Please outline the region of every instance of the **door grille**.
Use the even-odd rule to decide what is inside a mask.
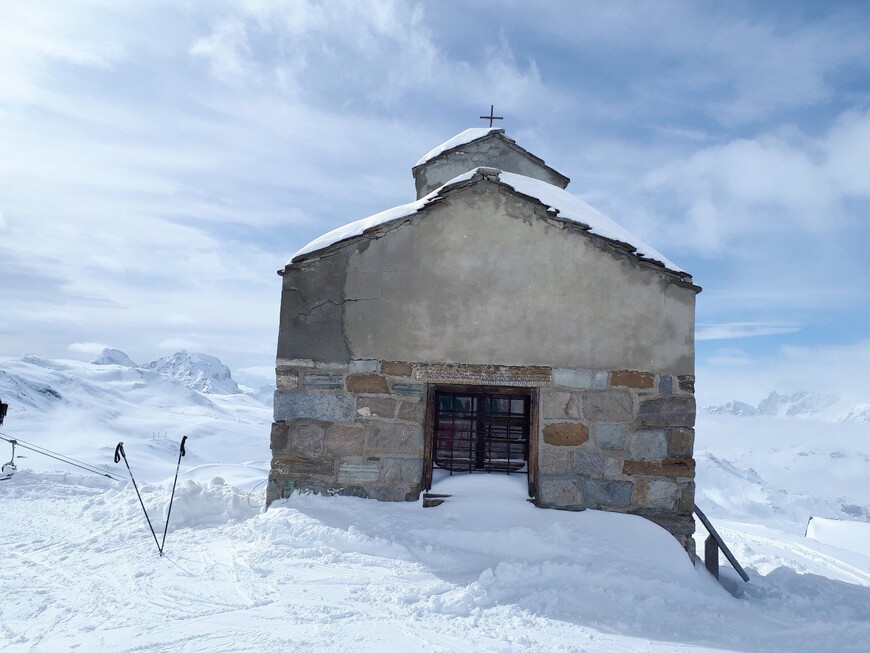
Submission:
[[[514,473],[526,473],[529,451],[530,395],[464,391],[435,391],[434,429],[434,462],[437,467],[453,472],[473,472],[478,471]]]

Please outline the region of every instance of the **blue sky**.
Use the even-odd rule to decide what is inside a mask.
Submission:
[[[232,2],[86,2],[6,2],[0,10],[0,354],[88,358],[102,345],[116,346],[142,362],[184,348],[218,355],[248,384],[267,383],[274,357],[281,282],[275,273],[302,244],[337,226],[414,198],[410,168],[423,152],[471,125],[494,103],[508,134],[573,180],[569,188],[691,272],[705,291],[698,297],[698,375],[701,400],[734,397],[757,402],[768,390],[859,391],[870,356],[867,250],[870,239],[870,7],[863,3],[787,2],[316,2],[251,0]]]

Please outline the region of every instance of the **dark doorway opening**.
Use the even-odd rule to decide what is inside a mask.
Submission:
[[[434,466],[450,473],[497,472],[512,474],[527,474],[529,469],[529,453],[532,398],[529,392],[504,388],[494,389],[439,387],[434,392],[432,411],[432,461]]]

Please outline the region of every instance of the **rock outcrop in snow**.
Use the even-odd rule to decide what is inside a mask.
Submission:
[[[172,378],[195,390],[205,393],[216,394],[240,394],[241,390],[232,378],[230,370],[217,358],[206,354],[190,353],[183,350],[168,357],[164,357],[146,364],[143,367]]]

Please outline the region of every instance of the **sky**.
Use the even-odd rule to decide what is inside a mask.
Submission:
[[[280,295],[278,271],[303,244],[338,226],[415,198],[410,168],[429,149],[468,127],[479,126],[492,103],[508,135],[572,179],[570,189],[692,273],[702,290],[697,303],[698,401],[759,400],[771,390],[850,394],[870,402],[864,383],[870,363],[870,274],[865,263],[870,233],[870,5],[860,2],[458,2],[247,0],[223,1],[11,0],[0,4],[0,355],[90,359],[105,346],[116,347],[142,363],[184,349],[218,355],[249,386],[268,384],[273,373]]]

